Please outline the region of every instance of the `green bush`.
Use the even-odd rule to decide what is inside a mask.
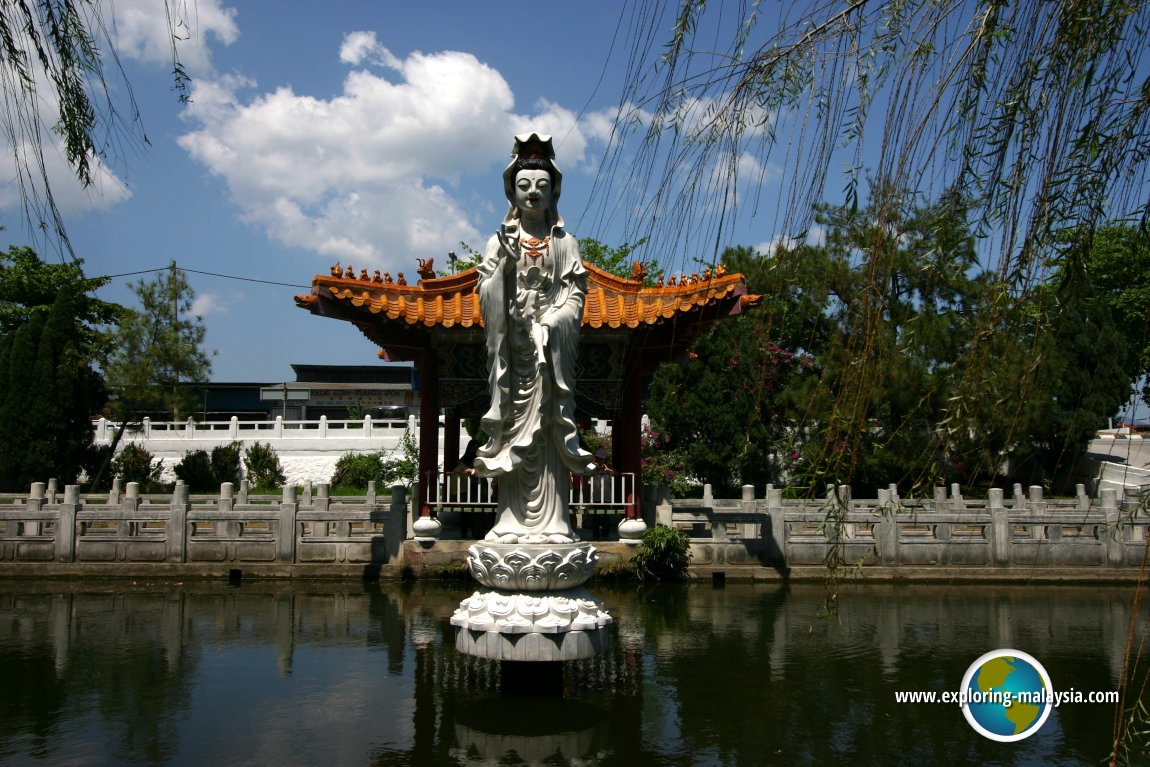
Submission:
[[[409,487],[416,481],[418,472],[418,446],[409,428],[402,437],[395,453],[388,455],[382,451],[368,454],[346,454],[338,460],[330,482],[332,488],[366,490],[368,481],[375,481],[378,493],[398,483]]]
[[[376,481],[378,490],[385,487],[384,476],[383,453],[359,454],[349,453],[342,456],[337,462],[330,482],[331,486],[354,488],[362,490],[366,489],[369,481]]]
[[[209,492],[218,487],[214,482],[211,460],[207,452],[203,450],[194,450],[187,452],[174,468],[176,476],[188,486],[190,492]]]
[[[251,490],[271,490],[280,488],[286,484],[286,478],[276,452],[270,444],[264,444],[256,442],[245,451],[243,459],[247,477]]]
[[[213,448],[210,455],[206,451],[200,450],[189,451],[174,468],[175,473],[189,488],[190,492],[205,493],[217,492],[222,483],[227,482],[238,484],[240,479],[240,459],[242,443],[233,442],[229,444]]]
[[[114,476],[119,476],[125,487],[130,482],[138,482],[142,493],[151,493],[162,492],[167,489],[160,483],[160,476],[162,472],[162,462],[145,449],[133,443],[129,443],[123,447],[119,453],[112,461],[112,472]]]
[[[242,475],[241,461],[242,443],[234,440],[231,444],[215,447],[211,452],[211,466],[215,490],[223,483],[230,482],[238,486]]]
[[[643,535],[638,552],[632,557],[631,561],[636,573],[641,580],[649,579],[658,581],[683,580],[687,576],[690,558],[690,539],[684,531],[663,525],[658,525],[647,530]]]

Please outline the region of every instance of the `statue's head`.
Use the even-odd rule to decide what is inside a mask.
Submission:
[[[562,175],[554,161],[554,152],[551,136],[543,134],[531,133],[516,136],[512,152],[513,159],[504,172],[503,176],[505,195],[509,203],[509,211],[504,223],[513,223],[518,217],[518,208],[516,207],[515,182],[517,175],[524,170],[543,170],[549,174],[551,183],[551,206],[548,214],[550,223],[554,225],[562,225],[562,219],[557,209],[562,183]]]

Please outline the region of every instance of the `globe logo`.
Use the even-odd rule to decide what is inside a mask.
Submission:
[[[990,739],[1001,742],[1012,742],[1024,739],[1038,731],[1046,721],[1053,707],[1053,689],[1049,675],[1041,663],[1026,653],[1012,649],[998,649],[982,655],[966,671],[960,691],[963,700],[962,709],[969,724],[979,733]]]

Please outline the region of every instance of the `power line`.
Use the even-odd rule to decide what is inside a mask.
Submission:
[[[307,289],[312,286],[258,279],[192,269],[184,267],[178,267],[182,271],[197,274],[241,281],[287,287]],[[130,276],[168,271],[171,267],[161,267],[118,274],[101,276],[93,279],[113,279]]]

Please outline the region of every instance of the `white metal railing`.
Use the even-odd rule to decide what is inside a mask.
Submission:
[[[284,420],[281,415],[270,421],[240,421],[236,416],[227,421],[212,421],[198,422],[190,418],[184,422],[154,421],[145,417],[141,423],[128,425],[125,436],[135,440],[143,439],[194,440],[307,438],[367,439],[398,435],[408,429],[417,427],[415,416],[402,420],[389,419],[379,420],[366,415],[363,419],[345,420],[328,420],[325,415],[316,420]],[[111,442],[115,430],[120,424],[101,418],[92,422],[96,444],[105,444]]]
[[[490,478],[478,477],[473,474],[450,474],[442,475],[438,472],[429,472],[426,476],[429,490],[428,503],[433,509],[450,511],[471,509],[485,510],[496,507],[497,499],[497,482]],[[635,502],[635,475],[631,473],[602,473],[588,476],[572,475],[569,504],[572,509],[583,512],[622,510]]]

